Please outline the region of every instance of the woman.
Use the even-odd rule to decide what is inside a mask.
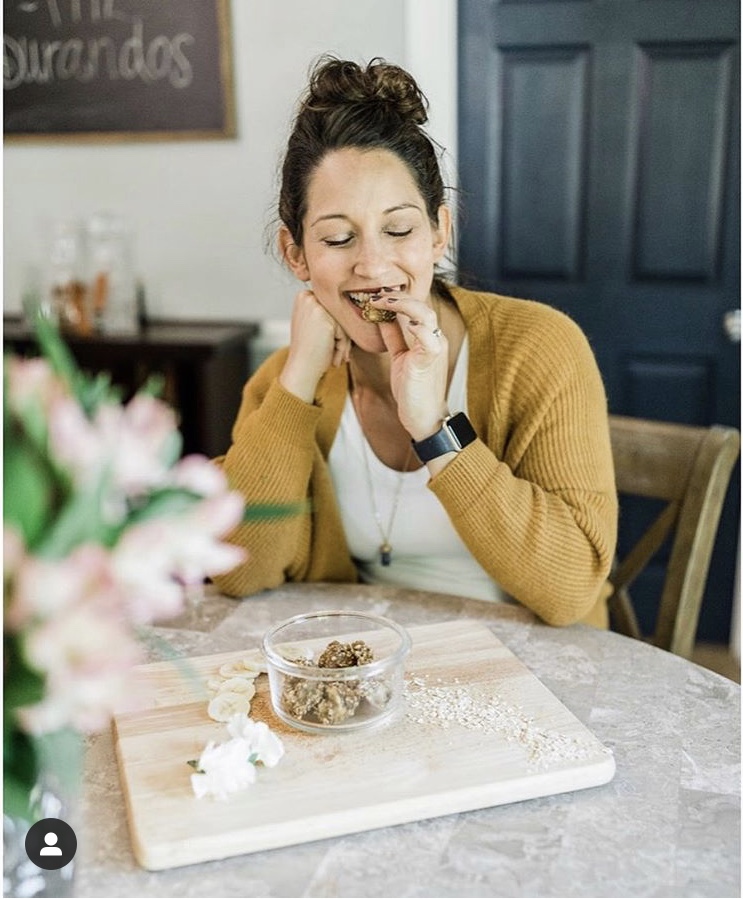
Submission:
[[[605,625],[607,615],[600,598],[614,550],[617,511],[604,390],[590,348],[577,326],[560,312],[539,303],[464,290],[434,275],[449,245],[451,222],[436,152],[424,130],[427,101],[408,72],[375,59],[367,67],[326,57],[315,66],[287,146],[280,189],[278,245],[283,258],[305,288],[295,296],[289,347],[272,355],[247,383],[229,451],[218,461],[249,504],[307,503],[305,514],[242,525],[231,538],[249,550],[249,561],[216,581],[225,592],[242,596],[289,581],[371,581],[524,604],[550,624],[565,625],[581,619]]]

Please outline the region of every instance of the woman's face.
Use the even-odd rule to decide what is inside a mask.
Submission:
[[[385,348],[377,325],[363,320],[361,307],[368,296],[387,288],[393,296],[405,296],[429,302],[435,263],[443,256],[449,239],[450,221],[447,207],[441,206],[438,226],[434,228],[427,214],[425,202],[405,164],[394,154],[385,150],[342,149],[328,153],[315,171],[309,183],[303,247],[293,246],[285,228],[282,234],[282,248],[293,271],[302,281],[308,281],[319,302],[359,347],[371,352],[383,352]]]

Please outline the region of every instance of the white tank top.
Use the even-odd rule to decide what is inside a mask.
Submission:
[[[473,557],[453,527],[445,510],[433,492],[427,488],[429,473],[425,466],[414,472],[399,473],[382,463],[365,440],[350,394],[346,400],[340,424],[329,455],[329,466],[350,551],[362,581],[498,601],[507,599],[502,590]],[[468,358],[468,342],[465,336],[455,367],[447,398],[449,409],[466,412],[466,378]],[[391,547],[391,563],[386,566],[381,564],[380,549],[383,539],[375,518],[375,507]],[[390,531],[390,518],[396,502],[396,509]],[[370,493],[370,479],[374,492],[373,502]]]

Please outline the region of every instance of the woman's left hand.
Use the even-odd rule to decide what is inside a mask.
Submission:
[[[420,440],[435,433],[448,413],[446,398],[449,357],[447,338],[440,329],[435,311],[423,301],[403,296],[386,295],[372,302],[376,308],[390,310],[397,314],[396,321],[379,325],[381,335],[390,355],[391,369],[390,377],[392,393],[397,405],[400,422],[414,440]]]

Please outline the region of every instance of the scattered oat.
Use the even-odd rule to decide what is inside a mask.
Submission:
[[[428,686],[422,677],[409,677],[406,682],[404,696],[407,706],[407,717],[419,724],[433,724],[445,729],[454,725],[488,734],[496,734],[509,742],[522,744],[531,767],[544,768],[563,761],[586,759],[597,752],[596,741],[572,737],[558,732],[541,729],[522,710],[507,703],[495,694],[479,696],[463,686]],[[601,746],[604,753],[610,751]],[[443,683],[439,677],[437,684]]]

